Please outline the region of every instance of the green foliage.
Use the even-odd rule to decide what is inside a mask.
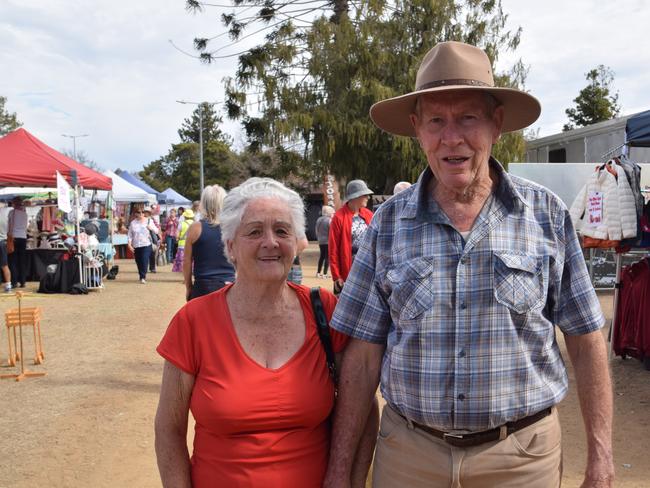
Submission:
[[[203,110],[203,135],[204,179],[205,185],[218,184],[228,187],[237,173],[238,160],[235,154],[230,150],[230,139],[218,128],[221,120],[214,111],[211,104],[200,104],[193,113],[191,118],[185,119],[178,132],[181,142],[172,146],[168,153],[160,158],[147,164],[139,174],[144,181],[158,191],[163,191],[170,186],[188,198],[195,200],[200,198],[199,179],[200,168],[199,137],[199,110]]]
[[[16,113],[12,113],[8,112],[5,105],[7,100],[6,97],[0,96],[0,137],[1,137],[18,128],[22,126],[22,124],[17,118]]]
[[[285,3],[269,0],[237,0],[237,12],[222,17],[234,50],[242,51],[235,44],[246,37],[243,33],[259,30],[259,25],[267,25],[266,36],[262,43],[240,54],[238,68],[234,76],[226,80],[226,106],[229,117],[241,119],[252,149],[258,150],[264,147],[296,148],[304,155],[297,171],[315,172],[317,177],[327,170],[342,179],[364,178],[377,193],[388,192],[397,180],[414,180],[426,164],[416,141],[383,133],[367,117],[371,105],[377,101],[412,91],[420,59],[435,43],[446,40],[458,40],[481,46],[495,63],[500,52],[517,49],[521,30],[510,31],[505,28],[507,16],[503,13],[500,0],[424,0],[387,2],[383,0],[346,1]],[[218,36],[212,39],[200,38],[195,43],[203,60],[216,61],[229,46]],[[505,136],[498,149],[506,155],[522,155],[523,135]],[[505,75],[508,82],[519,86],[523,80]],[[213,51],[208,50],[213,42],[220,47]],[[189,9],[197,2],[188,2]]]
[[[599,122],[609,120],[618,116],[621,108],[618,104],[618,93],[612,94],[611,89],[614,78],[614,73],[610,68],[600,64],[597,68],[591,70],[585,75],[589,84],[581,90],[578,96],[573,100],[576,106],[565,110],[570,122],[564,125],[563,131],[571,130],[577,127],[584,127]]]

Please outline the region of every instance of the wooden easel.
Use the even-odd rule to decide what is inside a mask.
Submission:
[[[19,330],[20,356],[19,355],[20,363],[20,373],[8,374],[0,375],[0,379],[4,379],[13,378],[17,381],[21,381],[25,378],[43,376],[47,374],[44,372],[33,372],[25,370],[24,361],[23,340],[22,327],[23,329],[22,318],[22,306],[21,304],[23,296],[23,292],[17,291],[15,295],[18,301],[18,325],[16,326]],[[15,327],[14,329],[14,342],[15,340]],[[35,347],[39,347],[36,344]]]

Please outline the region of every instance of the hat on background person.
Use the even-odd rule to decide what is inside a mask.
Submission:
[[[143,208],[143,212],[147,212],[152,213],[152,208],[150,206],[146,206]]]
[[[182,216],[186,219],[194,219],[194,213],[192,209],[187,209],[183,212]]]
[[[519,89],[495,87],[491,63],[486,53],[480,48],[460,42],[449,41],[439,43],[426,53],[417,72],[414,91],[406,94],[377,102],[370,108],[370,117],[379,128],[391,134],[415,137],[415,131],[409,117],[414,111],[418,96],[449,91],[476,91],[490,93],[504,108],[503,132],[515,131],[530,126],[539,116],[542,110],[539,101],[531,95]]]
[[[356,180],[352,180],[347,184],[346,189],[346,195],[345,202],[352,200],[361,196],[368,195],[372,195],[373,193],[367,186],[363,180],[358,179]]]

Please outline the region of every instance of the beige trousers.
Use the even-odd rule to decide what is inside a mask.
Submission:
[[[406,420],[386,405],[383,410],[373,468],[373,488],[492,488],[552,488],[560,486],[562,471],[561,430],[556,409],[548,416],[534,424],[512,434],[503,440],[466,448],[455,447],[417,428],[409,427]]]

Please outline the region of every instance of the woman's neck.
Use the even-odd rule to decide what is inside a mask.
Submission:
[[[228,293],[229,303],[236,306],[240,315],[251,316],[259,315],[270,316],[276,311],[284,310],[288,302],[290,290],[285,280],[281,282],[265,282],[261,283],[252,281],[238,276]]]

